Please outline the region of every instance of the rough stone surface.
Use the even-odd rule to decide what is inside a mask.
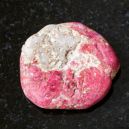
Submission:
[[[120,66],[118,59],[115,53],[111,47],[103,37],[83,24],[76,22],[71,22],[69,23],[65,23],[54,25],[49,25],[44,28],[34,35],[27,39],[25,45],[23,45],[22,50],[20,61],[21,85],[25,95],[29,99],[35,104],[40,107],[48,109],[85,109],[90,107],[98,102],[106,95],[110,88],[112,80],[117,72]]]

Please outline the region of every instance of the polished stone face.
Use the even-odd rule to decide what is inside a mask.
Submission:
[[[8,0],[1,0],[0,3],[0,89],[0,128],[5,129],[15,129],[13,128],[22,129],[42,129],[40,128],[47,129],[55,128],[58,129],[101,129],[105,128],[110,129],[118,128],[119,129],[129,129],[129,60],[128,62],[129,56],[129,35],[129,28],[128,30],[129,22],[129,0],[42,0],[38,2],[36,1]],[[31,103],[26,99],[21,91],[19,76],[19,57],[21,52],[21,48],[27,38],[31,35],[35,33],[43,27],[48,24],[53,24],[66,22],[77,21],[85,24],[92,28],[104,36],[115,50],[120,60],[121,64],[121,69],[113,82],[111,90],[106,98],[102,101],[92,108],[88,110],[78,111],[49,111],[38,108]]]

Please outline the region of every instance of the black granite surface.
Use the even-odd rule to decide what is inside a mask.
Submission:
[[[39,0],[0,0],[0,129],[129,129],[129,0]],[[78,21],[86,24],[103,35],[110,43],[116,51],[121,63],[121,70],[113,82],[112,88],[109,94],[103,101],[96,105],[92,108],[87,110],[77,111],[68,111],[46,110],[38,108],[25,98],[22,91],[20,86],[19,73],[19,58],[22,46],[27,38],[32,34],[36,32],[44,26],[51,23],[60,23],[67,21]]]

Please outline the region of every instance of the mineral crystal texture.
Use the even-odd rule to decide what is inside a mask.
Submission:
[[[90,107],[98,102],[103,99],[108,92],[111,86],[112,80],[115,76],[120,66],[119,61],[113,49],[103,37],[99,34],[93,30],[82,24],[77,22],[68,22],[70,23],[54,24],[48,25],[35,34],[29,37],[26,41],[22,48],[20,60],[20,68],[21,86],[26,97],[32,102],[38,106],[42,108],[49,109],[85,109]]]

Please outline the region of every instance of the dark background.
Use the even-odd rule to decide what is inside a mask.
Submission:
[[[25,0],[0,0],[0,129],[129,129],[129,0],[40,0]],[[108,40],[115,50],[120,60],[121,64],[121,70],[117,75],[113,82],[112,88],[109,93],[107,97],[101,102],[88,110],[76,111],[46,110],[37,107],[25,98],[22,91],[20,86],[19,73],[19,58],[22,46],[27,38],[31,35],[35,33],[43,27],[48,24],[53,23],[58,23],[65,22],[68,21],[78,21],[83,23],[87,25],[100,33]]]

